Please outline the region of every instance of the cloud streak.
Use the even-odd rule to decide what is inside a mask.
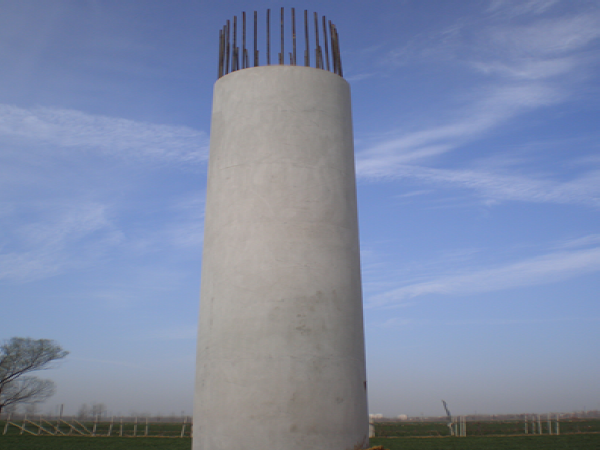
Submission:
[[[398,130],[386,133],[384,138],[369,144],[359,143],[356,161],[357,176],[364,181],[387,181],[405,179],[447,187],[472,190],[487,201],[516,201],[584,204],[596,207],[600,204],[600,173],[592,168],[575,176],[569,181],[556,181],[550,176],[542,177],[521,171],[510,175],[490,166],[483,170],[471,161],[462,162],[462,167],[445,169],[433,166],[445,155],[460,152],[465,145],[484,139],[497,128],[529,112],[568,101],[576,96],[587,69],[600,60],[596,53],[590,53],[591,45],[600,38],[600,15],[595,11],[556,18],[544,16],[557,1],[532,0],[518,3],[499,1],[492,4],[489,11],[535,16],[527,25],[514,25],[506,14],[484,21],[488,26],[474,30],[477,39],[469,40],[476,43],[469,46],[462,44],[460,38],[464,24],[458,24],[442,34],[448,37],[440,46],[452,49],[451,54],[463,54],[462,58],[454,58],[487,77],[483,81],[479,79],[465,96],[468,105],[452,112],[453,120],[440,118],[446,113],[438,107],[438,124],[413,131]],[[425,59],[436,53],[435,49],[422,49],[421,57]]]
[[[430,279],[426,281],[410,284],[370,297],[367,301],[367,308],[381,307],[398,306],[409,300],[429,295],[466,295],[510,289],[520,287],[547,284],[568,279],[585,274],[600,271],[600,246],[570,251],[558,251],[497,267],[480,270],[466,269],[462,272]]]
[[[487,201],[520,201],[536,203],[578,204],[596,207],[600,207],[600,170],[592,171],[568,181],[562,182],[550,179],[538,178],[512,174],[505,174],[491,171],[472,169],[440,169],[409,165],[400,165],[395,167],[393,177],[398,178],[411,179],[425,184],[472,190],[476,192]]]
[[[0,104],[0,137],[37,144],[36,149],[51,147],[74,149],[80,151],[94,152],[115,157],[166,163],[199,163],[206,160],[208,155],[206,133],[188,127],[146,123],[126,119],[87,114],[79,111],[40,107],[30,109],[20,108],[12,105]]]
[[[105,205],[91,203],[62,212],[52,220],[47,216],[43,222],[34,222],[20,227],[7,239],[0,243],[0,279],[19,281],[28,281],[55,275],[71,268],[80,267],[103,254],[110,248],[120,243],[124,239],[123,235],[110,220],[108,210]]]

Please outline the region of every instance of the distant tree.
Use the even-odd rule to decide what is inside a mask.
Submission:
[[[15,414],[17,411],[18,405],[14,404],[10,404],[3,409],[3,412],[7,414]]]
[[[27,403],[24,408],[24,410],[25,414],[29,416],[33,416],[37,414],[39,409],[37,403],[33,402],[34,403]]]
[[[90,409],[86,402],[80,406],[80,407],[77,414],[78,419],[86,419],[90,414]]]
[[[0,414],[6,406],[22,403],[33,404],[42,402],[54,394],[55,386],[54,381],[42,379],[32,376],[26,376],[28,373],[51,368],[51,363],[66,357],[70,353],[62,349],[60,345],[51,340],[14,337],[4,341],[0,348]]]
[[[91,416],[94,417],[101,417],[106,414],[107,409],[105,404],[101,403],[94,402],[91,406]]]

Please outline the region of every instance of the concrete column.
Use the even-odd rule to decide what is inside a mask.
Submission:
[[[350,93],[349,84],[337,74],[302,66],[263,66],[233,72],[217,80],[214,91],[202,272],[194,424],[194,450],[348,450],[368,446],[368,423],[359,246]]]

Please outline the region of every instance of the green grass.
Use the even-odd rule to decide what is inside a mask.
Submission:
[[[594,434],[574,434],[561,436],[511,436],[501,437],[477,436],[461,438],[448,437],[442,438],[371,438],[371,446],[381,445],[390,450],[598,450],[600,446],[600,435]],[[191,450],[191,438],[147,438],[139,437],[135,438],[117,437],[40,436],[22,435],[4,436],[0,435],[0,449],[5,450],[157,450]]]
[[[436,422],[380,422],[375,424],[376,437],[440,437],[449,435],[448,427],[444,423]],[[523,421],[516,421],[471,421],[467,422],[467,436],[519,435],[524,434],[524,425]],[[560,421],[560,434],[583,433],[600,433],[600,420],[596,419],[572,419]],[[547,421],[542,421],[543,434],[547,434]],[[531,434],[531,423],[527,425]],[[553,433],[555,426],[553,422]]]
[[[476,436],[461,438],[450,437],[434,438],[371,438],[371,446],[382,445],[389,450],[596,450],[600,449],[600,434],[573,434],[557,436]],[[157,450],[191,450],[191,438],[138,437],[134,438],[120,437],[46,436],[16,435],[0,435],[0,449],[5,450]],[[255,450],[253,449],[238,449],[242,450]]]
[[[572,435],[548,436],[549,435],[527,436],[477,436],[458,438],[453,437],[437,438],[373,438],[369,441],[371,446],[381,445],[390,450],[596,450],[600,449],[600,434],[574,434]]]
[[[0,435],[0,449],[5,450],[118,450],[191,450],[191,438],[180,438],[138,437],[134,438],[120,437],[49,436],[33,436],[29,435],[5,436]]]

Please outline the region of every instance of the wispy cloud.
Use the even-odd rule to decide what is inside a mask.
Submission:
[[[76,151],[90,151],[121,158],[132,158],[154,162],[187,163],[196,163],[206,160],[208,139],[205,133],[188,127],[146,123],[126,119],[86,114],[79,111],[40,107],[28,109],[0,103],[0,137],[35,143],[37,151],[46,147],[68,149]]]
[[[496,73],[511,78],[533,80],[560,76],[576,71],[579,77],[586,67],[597,60],[597,56],[589,55],[587,51],[589,46],[600,37],[600,13],[588,12],[587,13],[540,20],[524,25],[512,25],[502,24],[491,27],[484,36],[486,46],[485,51],[478,52],[473,63],[474,67],[488,74]]]
[[[540,175],[525,165],[510,173],[492,165],[482,168],[476,160],[463,159],[460,166],[441,168],[436,166],[450,154],[460,152],[465,145],[485,140],[490,133],[523,115],[542,108],[563,103],[577,97],[587,70],[600,60],[592,45],[600,36],[600,12],[589,11],[558,17],[546,16],[556,1],[533,0],[525,2],[496,1],[491,4],[490,11],[502,11],[531,16],[517,25],[506,14],[483,19],[483,25],[469,20],[458,23],[444,32],[445,39],[439,44],[425,40],[425,47],[411,53],[412,58],[430,59],[433,55],[426,47],[442,46],[447,54],[488,77],[476,82],[464,96],[465,105],[458,108],[440,107],[428,118],[429,124],[417,130],[398,129],[382,134],[381,138],[369,141],[363,137],[357,143],[357,176],[365,181],[407,179],[416,181],[423,186],[432,185],[469,189],[487,202],[511,200],[518,201],[585,204],[597,207],[600,203],[600,173],[589,166],[566,182],[564,176]],[[469,40],[460,40],[467,27],[471,35]]]
[[[479,137],[485,132],[518,114],[534,108],[559,102],[563,97],[558,90],[539,84],[537,85],[515,85],[492,89],[465,110],[458,113],[462,119],[442,125],[404,134],[378,142],[360,151],[357,156],[357,176],[368,179],[387,178],[395,178],[398,166],[403,164],[418,162],[443,154]]]
[[[11,234],[6,234],[0,242],[0,279],[24,281],[55,275],[68,269],[85,265],[89,260],[104,254],[107,249],[123,241],[123,234],[110,220],[108,209],[106,205],[91,203],[62,211],[51,218],[51,215],[44,215],[45,221],[33,221],[13,230]]]
[[[600,317],[582,317],[566,317],[534,318],[530,317],[524,318],[500,319],[492,319],[488,318],[464,320],[440,320],[422,319],[402,318],[394,317],[386,319],[380,326],[387,328],[397,328],[430,326],[439,327],[440,325],[447,326],[456,326],[460,327],[469,326],[514,326],[525,325],[527,326],[545,324],[587,322],[596,322],[600,321]]]
[[[576,204],[600,207],[600,171],[591,171],[568,181],[560,181],[548,178],[494,172],[475,168],[459,169],[442,169],[411,165],[396,165],[392,171],[388,171],[385,176],[413,180],[428,185],[446,186],[452,188],[466,189],[476,192],[485,202],[496,201],[521,201],[539,203]]]
[[[513,16],[528,14],[539,14],[543,13],[561,1],[559,0],[491,0],[488,11],[493,12],[501,12]]]
[[[431,278],[426,281],[413,283],[372,296],[367,299],[367,307],[397,306],[420,297],[428,295],[466,295],[484,292],[490,292],[520,287],[546,284],[568,279],[585,274],[600,271],[600,247],[594,247],[567,251],[557,251],[496,267],[481,269],[466,268],[453,274]]]

